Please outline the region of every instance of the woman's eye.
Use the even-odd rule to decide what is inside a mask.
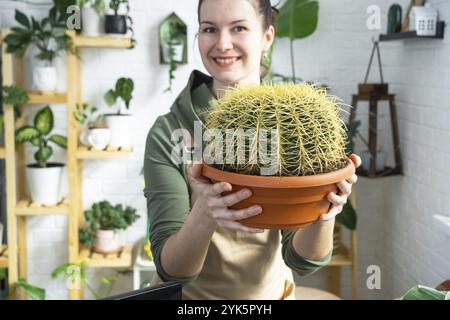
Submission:
[[[217,30],[216,29],[212,27],[208,27],[202,30],[204,31],[202,32],[207,33],[213,33]]]
[[[242,26],[236,26],[235,29],[235,31],[239,32],[243,32],[244,31],[248,29]]]

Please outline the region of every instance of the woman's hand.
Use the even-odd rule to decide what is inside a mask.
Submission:
[[[348,179],[344,180],[337,183],[339,195],[331,191],[327,196],[328,201],[331,202],[332,205],[329,211],[321,216],[318,221],[323,221],[332,219],[338,214],[342,211],[344,204],[346,204],[349,197],[351,193],[352,184],[356,183],[357,179],[356,173],[354,174]],[[353,154],[349,157],[354,164],[356,169],[360,166],[361,162],[361,158],[355,154]]]
[[[251,190],[247,188],[242,189],[237,192],[231,193],[225,196],[221,196],[223,192],[231,191],[232,187],[230,183],[224,182],[213,183],[207,178],[202,175],[202,164],[198,164],[192,165],[188,164],[187,169],[188,180],[191,188],[192,197],[191,198],[192,206],[196,206],[205,216],[208,219],[218,226],[230,229],[251,232],[263,232],[264,230],[247,227],[238,222],[239,220],[259,214],[262,210],[261,206],[255,205],[248,208],[236,210],[230,209],[229,207],[251,196]]]

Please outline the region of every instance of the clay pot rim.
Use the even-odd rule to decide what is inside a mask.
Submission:
[[[277,176],[260,176],[241,174],[224,171],[214,168],[206,164],[203,164],[202,173],[204,176],[217,181],[225,181],[231,184],[253,187],[274,188],[300,188],[315,187],[339,182],[351,177],[355,172],[355,167],[352,161],[347,158],[348,163],[346,167],[338,170],[323,174],[304,176],[281,177]]]

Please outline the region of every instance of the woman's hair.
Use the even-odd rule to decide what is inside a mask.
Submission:
[[[255,9],[259,9],[259,13],[263,18],[263,30],[266,30],[272,25],[275,29],[277,20],[278,13],[278,9],[272,6],[270,0],[248,0],[258,7]],[[199,0],[198,9],[198,19],[200,23],[200,12],[201,6],[205,0]]]

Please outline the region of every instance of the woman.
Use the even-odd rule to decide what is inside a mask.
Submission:
[[[201,175],[201,165],[190,166],[174,161],[172,153],[178,142],[171,140],[172,133],[180,127],[185,128],[192,134],[196,118],[205,121],[208,104],[213,99],[220,99],[228,88],[237,85],[260,84],[260,62],[272,44],[275,35],[274,11],[269,0],[200,0],[198,9],[199,23],[199,47],[202,60],[211,77],[197,71],[192,72],[188,84],[175,101],[169,113],[158,118],[148,134],[144,164],[146,186],[145,190],[150,222],[150,238],[157,271],[153,284],[163,281],[175,280],[183,283],[183,297],[187,299],[294,299],[293,269],[300,275],[311,274],[330,260],[332,249],[334,218],[341,210],[351,191],[351,184],[356,182],[355,174],[349,181],[338,182],[339,194],[330,193],[327,198],[332,204],[331,209],[316,223],[304,229],[296,230],[259,230],[243,226],[239,220],[261,213],[261,206],[255,206],[238,211],[227,208],[251,195],[251,190],[246,189],[224,196],[220,194],[233,188],[229,183],[212,183]],[[360,163],[359,157],[351,156],[357,167]]]

